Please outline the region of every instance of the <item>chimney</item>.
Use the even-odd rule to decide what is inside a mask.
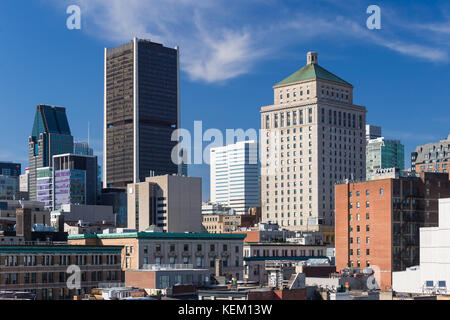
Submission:
[[[318,64],[318,54],[316,52],[312,51],[311,51],[307,53],[307,65],[316,64]]]
[[[23,237],[25,241],[30,241],[32,240],[31,233],[32,232],[31,227],[31,209],[29,208],[17,208],[16,211],[16,236]]]

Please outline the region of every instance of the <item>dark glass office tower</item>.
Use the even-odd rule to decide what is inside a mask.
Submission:
[[[124,188],[129,183],[136,183],[145,180],[150,174],[159,175],[179,173],[179,166],[172,161],[171,154],[177,142],[171,140],[172,132],[180,126],[179,95],[179,57],[178,48],[173,49],[165,47],[160,44],[136,38],[131,42],[112,49],[105,49],[104,128],[104,188]]]
[[[21,164],[17,163],[0,161],[0,175],[4,175],[8,176],[19,177],[21,174]]]
[[[52,166],[52,156],[60,154],[73,152],[73,137],[71,133],[66,114],[66,109],[61,107],[55,107],[44,105],[37,106],[32,133],[29,139],[29,194],[30,200],[37,200],[37,169]]]

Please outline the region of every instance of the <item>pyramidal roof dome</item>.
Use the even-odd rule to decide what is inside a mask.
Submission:
[[[307,57],[307,65],[302,68],[276,84],[274,87],[302,81],[307,80],[320,79],[338,83],[347,85],[352,86],[351,84],[342,79],[318,65],[318,54],[314,52],[308,52]]]

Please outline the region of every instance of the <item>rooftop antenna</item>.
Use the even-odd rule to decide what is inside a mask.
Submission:
[[[88,120],[88,146],[90,146],[90,123]]]

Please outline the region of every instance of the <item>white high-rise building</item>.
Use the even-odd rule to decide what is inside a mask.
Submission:
[[[274,86],[274,104],[261,107],[261,201],[263,222],[276,222],[283,228],[304,231],[322,231],[332,238],[334,231],[334,184],[345,179],[361,179],[365,177],[365,135],[366,113],[365,107],[353,104],[353,86],[347,82],[319,66],[317,53],[310,51],[307,55],[307,65]]]
[[[210,186],[211,202],[223,204],[235,210],[236,214],[246,214],[249,208],[260,206],[259,189],[259,174],[258,151],[258,145],[257,141],[251,140],[249,141],[243,141],[228,145],[223,147],[211,148],[210,153]]]

